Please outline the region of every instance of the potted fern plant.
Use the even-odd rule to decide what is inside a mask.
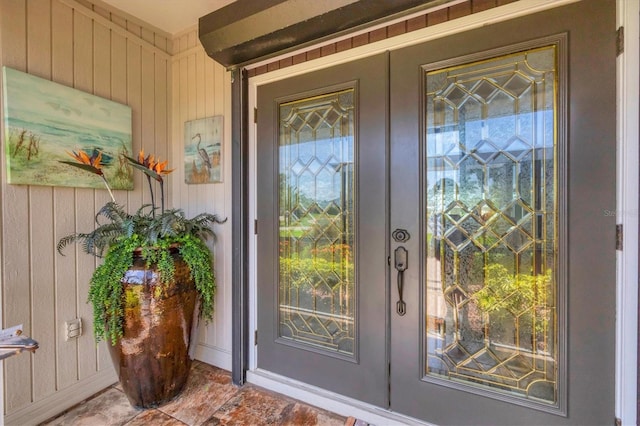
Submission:
[[[164,177],[172,171],[167,169],[167,162],[160,162],[141,151],[137,158],[125,157],[131,166],[144,172],[151,192],[151,204],[143,206],[131,215],[115,201],[103,172],[101,162],[102,154],[94,150],[91,156],[83,151],[69,153],[76,160],[62,162],[97,175],[103,180],[112,200],[97,212],[95,230],[87,233],[74,233],[59,240],[57,247],[59,254],[70,243],[81,243],[84,252],[104,259],[91,278],[88,300],[93,304],[95,338],[107,341],[121,384],[131,404],[137,407],[151,407],[160,405],[179,394],[187,380],[195,343],[191,338],[197,325],[197,316],[207,321],[212,318],[216,285],[211,253],[205,241],[215,236],[212,228],[214,224],[225,222],[215,215],[204,212],[188,220],[181,209],[164,209]],[[160,210],[156,207],[152,179],[159,183],[161,202]]]

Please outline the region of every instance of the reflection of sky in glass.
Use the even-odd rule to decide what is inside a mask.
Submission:
[[[483,120],[467,120],[462,123],[444,126],[431,127],[427,128],[427,141],[426,146],[428,159],[427,168],[427,176],[428,190],[433,191],[435,186],[444,179],[450,179],[454,182],[458,182],[458,166],[465,162],[465,156],[473,153],[488,159],[500,151],[519,159],[525,150],[530,150],[533,143],[536,147],[536,157],[542,158],[544,148],[544,157],[549,160],[553,154],[554,139],[553,134],[554,112],[550,109],[540,111],[527,112],[497,117],[489,117]]]
[[[319,139],[314,141],[294,143],[288,145],[280,146],[280,172],[285,174],[287,182],[305,196],[314,199],[320,204],[326,204],[327,202],[340,200],[342,196],[342,165],[353,163],[353,136]]]

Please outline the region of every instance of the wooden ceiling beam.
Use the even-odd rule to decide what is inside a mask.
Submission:
[[[370,26],[394,19],[447,2],[452,0],[259,0],[238,0],[199,19],[199,37],[208,55],[227,68],[234,68],[262,60]]]

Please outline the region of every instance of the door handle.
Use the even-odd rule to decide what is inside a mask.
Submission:
[[[404,272],[408,266],[408,251],[402,246],[400,246],[395,249],[394,254],[394,263],[395,267],[398,272],[397,277],[397,284],[399,299],[396,306],[397,311],[398,315],[403,316],[406,314],[406,304],[403,299],[403,290],[404,284],[403,280],[404,276]]]

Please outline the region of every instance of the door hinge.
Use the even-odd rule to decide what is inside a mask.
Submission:
[[[622,426],[622,420],[619,418],[615,418],[614,423],[615,426]]]
[[[258,329],[254,330],[254,346],[257,346],[258,342],[258,330],[256,330]]]
[[[623,225],[621,224],[616,224],[616,250],[622,251],[623,249],[623,239],[624,235],[623,234]]]
[[[254,235],[257,235],[258,233],[258,220],[256,219],[254,219]]]
[[[624,27],[620,26],[617,31],[616,34],[616,56],[620,56],[624,51]]]
[[[258,112],[257,107],[254,107],[254,118],[253,116],[254,123],[257,123],[257,114]]]

